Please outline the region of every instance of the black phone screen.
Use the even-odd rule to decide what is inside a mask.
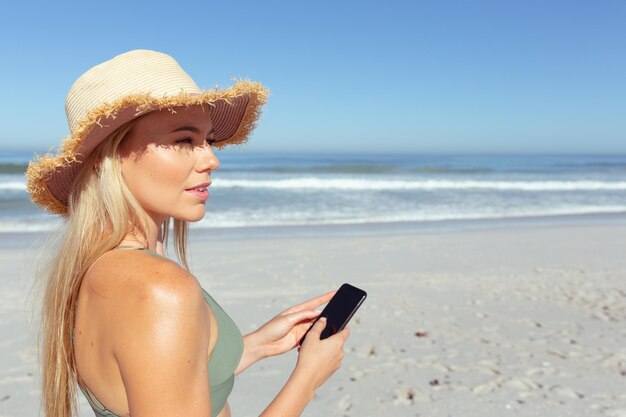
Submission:
[[[349,321],[367,296],[366,292],[347,283],[342,285],[320,314],[320,317],[326,317],[327,321],[325,329],[321,333],[320,339],[324,339],[344,329]]]

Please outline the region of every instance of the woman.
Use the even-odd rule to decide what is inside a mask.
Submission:
[[[186,261],[187,224],[203,218],[212,173],[220,164],[212,148],[244,142],[253,128],[268,94],[260,84],[241,80],[228,89],[201,91],[171,57],[154,51],[137,50],[122,54],[87,71],[72,85],[65,105],[71,132],[56,155],[47,155],[28,165],[28,189],[34,202],[65,218],[65,233],[47,271],[43,310],[43,413],[48,417],[76,415],[76,383],[81,388],[98,416],[230,416],[227,398],[232,389],[234,376],[260,359],[292,350],[318,315],[314,309],[330,300],[331,292],[284,311],[256,331],[243,337],[233,322],[191,274]],[[340,366],[348,329],[322,341],[319,336],[325,321],[316,322],[300,347],[297,363],[286,385],[261,415],[299,416],[319,386]],[[170,221],[173,221],[173,240],[180,264],[163,257]]]

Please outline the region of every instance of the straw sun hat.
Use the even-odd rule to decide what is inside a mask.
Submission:
[[[117,56],[112,59],[90,69],[77,79],[70,89],[66,99],[65,107],[71,134],[64,140],[56,155],[37,156],[29,165],[27,171],[27,188],[33,202],[56,214],[66,215],[68,211],[68,201],[73,182],[83,162],[95,147],[118,128],[135,118],[155,110],[192,105],[206,104],[215,131],[216,147],[244,142],[254,128],[262,106],[266,101],[269,91],[259,83],[239,79],[230,88],[201,90],[173,58],[163,53],[146,50],[135,50]]]

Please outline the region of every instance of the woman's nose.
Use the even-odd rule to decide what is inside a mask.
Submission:
[[[219,167],[220,163],[212,148],[209,144],[205,144],[200,151],[198,162],[198,166],[197,170],[201,172],[207,171],[211,171],[215,170]]]

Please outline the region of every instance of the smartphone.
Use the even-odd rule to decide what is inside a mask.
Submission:
[[[367,295],[365,291],[349,284],[344,283],[334,295],[318,317],[326,317],[327,321],[325,329],[322,332],[320,338],[322,340],[344,329],[347,324],[357,310],[365,299]],[[300,341],[301,344],[308,333],[308,330]]]

